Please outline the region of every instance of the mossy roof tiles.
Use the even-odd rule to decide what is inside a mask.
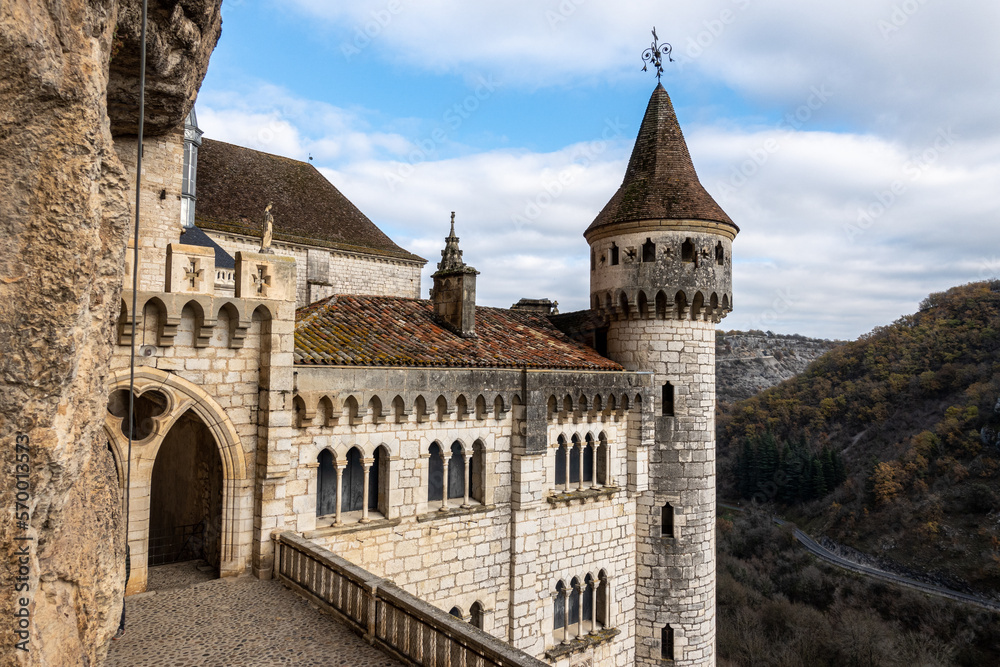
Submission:
[[[300,309],[297,313],[294,360],[297,365],[353,366],[532,368],[615,371],[624,370],[618,364],[573,341],[553,326],[544,315],[494,308],[476,307],[476,338],[464,338],[447,328],[434,313],[432,301],[391,297],[359,296],[335,296]]]
[[[588,233],[601,227],[630,221],[649,220],[698,220],[724,223],[738,228],[700,183],[668,93],[659,83],[650,98],[630,159],[622,185],[589,227]]]
[[[354,252],[374,254],[399,259],[424,262],[421,258],[399,247],[387,236],[311,164],[205,138],[198,154],[196,222],[203,229],[260,237],[264,208],[273,201],[274,228],[273,235],[276,240],[316,245]]]

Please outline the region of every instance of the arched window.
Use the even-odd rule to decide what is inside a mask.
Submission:
[[[588,433],[586,437],[586,445],[583,451],[583,480],[592,484],[594,483],[594,461],[595,451],[593,443],[593,436]]]
[[[547,416],[548,420],[552,420],[557,416],[558,412],[558,403],[555,395],[550,395],[547,404]]]
[[[718,242],[715,248],[715,260],[718,265],[723,265],[724,261],[725,255],[722,243]]]
[[[475,405],[475,419],[478,421],[485,420],[487,412],[486,401],[483,395],[479,395],[476,400]]]
[[[578,436],[574,435],[572,439],[573,444],[570,453],[569,480],[571,484],[581,482],[581,444]]]
[[[618,246],[613,242],[610,251],[610,265],[619,265],[619,250]]]
[[[449,612],[449,614],[459,619],[463,619],[463,613],[459,607],[455,606]]]
[[[463,421],[466,419],[468,412],[467,400],[464,395],[459,395],[456,401],[456,417],[458,421]]]
[[[471,498],[486,505],[485,475],[485,447],[482,441],[478,440],[473,445],[473,454],[470,473],[471,486],[470,493]]]
[[[687,238],[682,245],[681,257],[683,262],[695,262],[695,248],[690,238]]]
[[[336,513],[336,485],[337,471],[334,465],[335,457],[331,451],[325,449],[318,455],[318,482],[316,516],[325,516]]]
[[[668,660],[674,660],[674,630],[669,624],[661,629],[661,659]]]
[[[484,629],[485,612],[482,604],[476,600],[470,608],[470,623],[474,626],[481,630]]]
[[[656,248],[655,243],[652,242],[650,238],[647,238],[645,242],[642,246],[642,262],[655,262],[656,256]]]
[[[669,381],[664,384],[662,388],[661,409],[662,415],[667,416],[674,416],[674,387]]]
[[[596,594],[596,581],[591,574],[587,574],[585,578],[585,585],[583,590],[582,611],[582,620],[588,623],[590,631],[594,632],[596,628],[594,617],[594,605]]]
[[[599,437],[599,444],[597,448],[597,463],[596,467],[597,481],[600,485],[608,486],[611,484],[610,467],[610,450],[606,435],[602,432]]]
[[[342,480],[342,500],[341,507],[343,512],[348,512],[361,510],[364,500],[364,472],[361,451],[355,447],[350,449],[347,455],[345,468]]]
[[[442,395],[438,397],[436,404],[436,417],[437,421],[442,422],[447,419],[448,413],[447,399]]]
[[[559,445],[556,451],[555,470],[555,481],[556,485],[565,485],[567,481],[566,458],[567,460],[567,446],[564,438],[559,435]]]
[[[610,614],[609,605],[609,581],[605,571],[601,570],[598,576],[597,601],[597,606],[595,612],[597,623],[605,627],[609,627],[609,618]]]
[[[581,588],[579,580],[574,577],[571,581],[569,595],[569,601],[567,626],[581,623]]]
[[[369,501],[368,508],[381,513],[387,518],[389,513],[389,453],[385,446],[380,446],[374,451],[373,463],[369,471]]]
[[[427,408],[426,401],[423,396],[416,396],[414,407],[415,418],[416,422],[421,423],[426,420],[427,412]]]
[[[429,472],[428,495],[428,501],[441,501],[443,496],[444,481],[443,476],[443,460],[441,447],[436,441],[430,445],[429,452]]]
[[[563,629],[562,637],[564,641],[567,637],[566,626],[566,606],[567,598],[565,586],[563,582],[559,581],[556,586],[556,593],[554,597],[553,620],[553,626],[554,630]]]
[[[661,537],[674,537],[674,509],[670,503],[666,503],[661,509]]]
[[[455,441],[451,447],[451,457],[449,461],[448,478],[448,499],[464,498],[465,492],[465,455],[461,443]]]

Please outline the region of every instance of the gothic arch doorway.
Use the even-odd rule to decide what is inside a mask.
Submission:
[[[190,409],[175,421],[161,443],[154,462],[150,486],[148,566],[153,566],[191,560],[203,559],[218,571],[220,565],[223,481],[222,463],[215,440],[203,421]]]
[[[225,409],[201,388],[173,373],[149,367],[135,369],[135,392],[137,399],[146,399],[154,404],[147,414],[138,411],[130,457],[128,443],[128,424],[123,425],[125,414],[112,398],[105,419],[105,432],[119,463],[119,473],[127,486],[130,498],[128,524],[132,563],[128,594],[146,591],[147,566],[150,562],[150,530],[155,520],[160,527],[190,525],[205,520],[207,557],[224,577],[242,574],[246,569],[252,535],[252,501],[247,456],[239,436]],[[154,512],[178,511],[160,509],[161,498],[171,494],[159,489],[154,499],[153,483],[175,491],[192,478],[201,485],[192,495],[206,500],[198,515],[185,511],[153,519]],[[129,373],[125,370],[112,374],[109,390],[112,397],[119,391],[128,397]],[[190,470],[181,475],[180,466],[169,462],[200,457],[200,470]],[[186,523],[184,517],[194,517],[194,521]],[[194,446],[194,454],[183,449]],[[187,436],[194,439],[193,446]]]

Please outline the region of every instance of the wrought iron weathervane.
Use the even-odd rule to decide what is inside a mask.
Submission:
[[[642,71],[647,71],[648,64],[655,66],[658,84],[663,71],[662,60],[662,56],[666,56],[670,62],[674,62],[671,56],[672,50],[672,46],[668,43],[659,44],[654,26],[652,30],[653,40],[652,45],[643,52],[642,57],[644,64]]]

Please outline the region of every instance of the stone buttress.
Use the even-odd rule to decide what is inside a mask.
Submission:
[[[584,234],[591,247],[591,308],[607,322],[607,355],[629,370],[654,373],[656,444],[650,455],[649,489],[637,499],[636,665],[659,665],[670,659],[677,665],[715,665],[715,378],[714,355],[715,324],[732,309],[732,242],[739,230],[699,183],[667,91],[659,84],[651,96],[621,187]]]

